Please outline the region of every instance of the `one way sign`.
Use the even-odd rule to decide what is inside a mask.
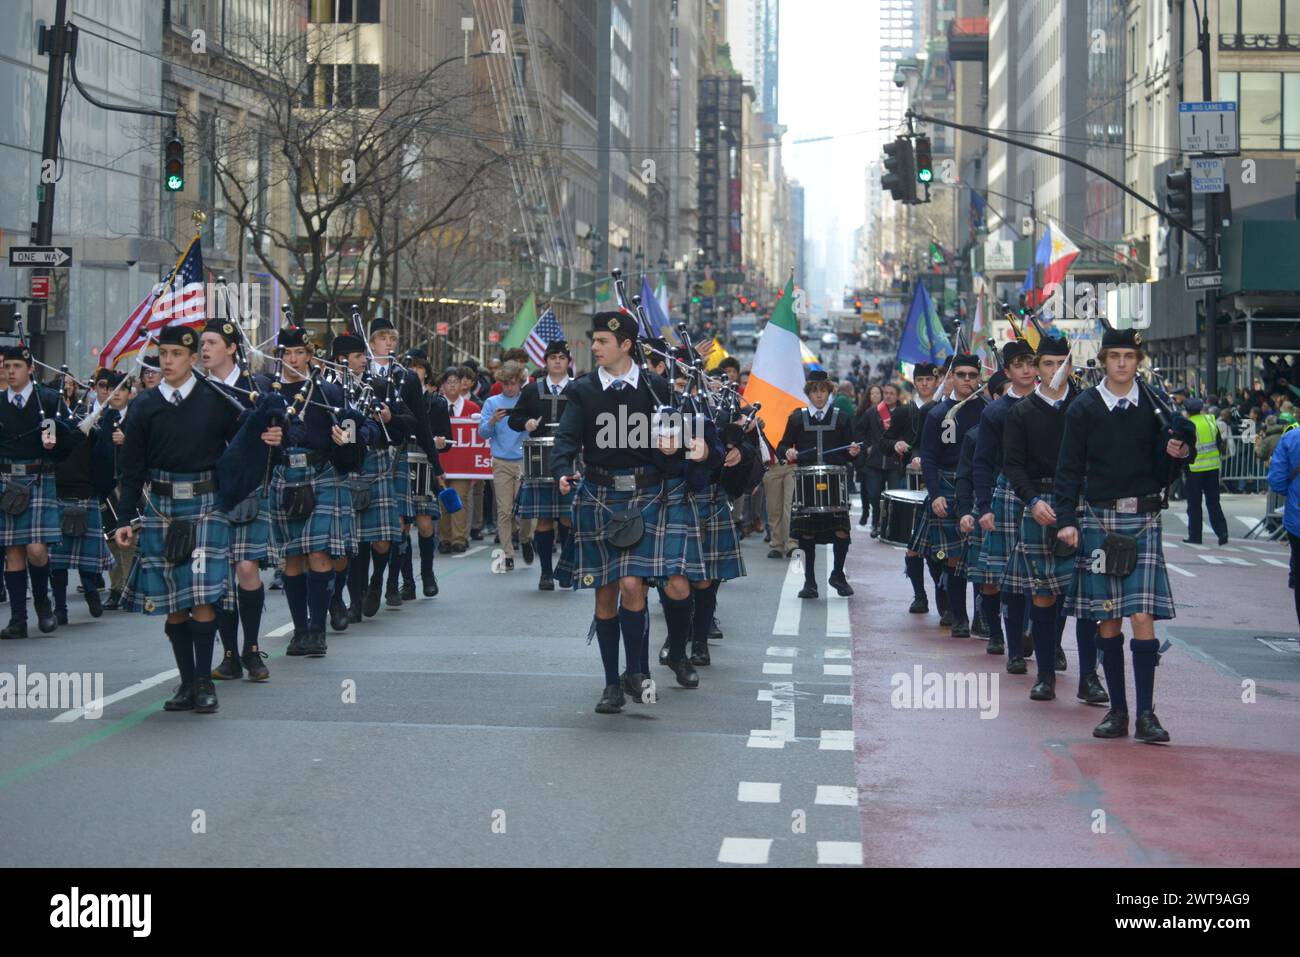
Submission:
[[[30,246],[28,247],[11,247],[9,251],[9,266],[14,267],[55,267],[68,268],[72,264],[73,247]]]

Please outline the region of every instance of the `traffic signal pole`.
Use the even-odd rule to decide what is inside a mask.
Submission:
[[[1207,400],[1211,400],[1217,393],[1218,344],[1217,339],[1217,288],[1206,288],[1204,295],[1204,306],[1206,330],[1205,377],[1203,391]],[[1205,193],[1207,270],[1214,271],[1219,268],[1218,254],[1220,222],[1218,212],[1217,193]],[[1210,37],[1208,17],[1209,5],[1206,1],[1198,37],[1198,47],[1201,53],[1202,67],[1202,91],[1203,101],[1210,102],[1212,98]]]

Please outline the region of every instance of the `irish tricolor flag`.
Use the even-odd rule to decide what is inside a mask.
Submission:
[[[774,448],[781,441],[789,414],[807,403],[803,390],[805,379],[797,320],[793,310],[794,280],[790,277],[759,342],[751,368],[751,375],[743,396],[749,403],[762,402],[760,416],[765,422],[765,435]]]

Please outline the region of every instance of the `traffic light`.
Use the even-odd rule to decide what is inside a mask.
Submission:
[[[872,302],[873,304],[873,308],[878,310],[880,303],[880,298],[877,296],[873,298]]]
[[[927,136],[918,136],[915,141],[914,148],[914,156],[917,181],[924,184],[932,183],[933,177],[931,139]]]
[[[860,316],[862,313],[863,303],[861,298],[855,298],[854,305],[855,313]]]
[[[698,304],[701,302],[701,285],[697,283],[692,286],[692,304]]]
[[[917,203],[915,160],[911,141],[903,137],[897,137],[893,143],[885,144],[884,149],[885,157],[883,165],[886,172],[881,179],[882,190],[888,190],[893,199],[908,204]]]
[[[164,182],[166,190],[170,192],[182,191],[184,187],[184,147],[183,142],[179,137],[173,136],[167,142],[165,147]]]
[[[1189,170],[1185,169],[1166,174],[1166,188],[1167,192],[1166,203],[1168,209],[1174,218],[1185,224],[1190,225],[1192,221],[1192,207],[1191,174]]]

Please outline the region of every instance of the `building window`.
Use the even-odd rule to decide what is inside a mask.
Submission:
[[[521,89],[525,87],[526,65],[526,58],[525,54],[515,53],[513,60],[513,78],[514,86]]]
[[[380,23],[380,0],[308,0],[308,21],[315,23]]]
[[[521,25],[525,23],[525,19],[524,0],[513,0],[513,12],[512,23]]]
[[[308,64],[301,103],[303,107],[328,109],[338,107],[378,108],[379,104],[379,66],[374,64]]]

